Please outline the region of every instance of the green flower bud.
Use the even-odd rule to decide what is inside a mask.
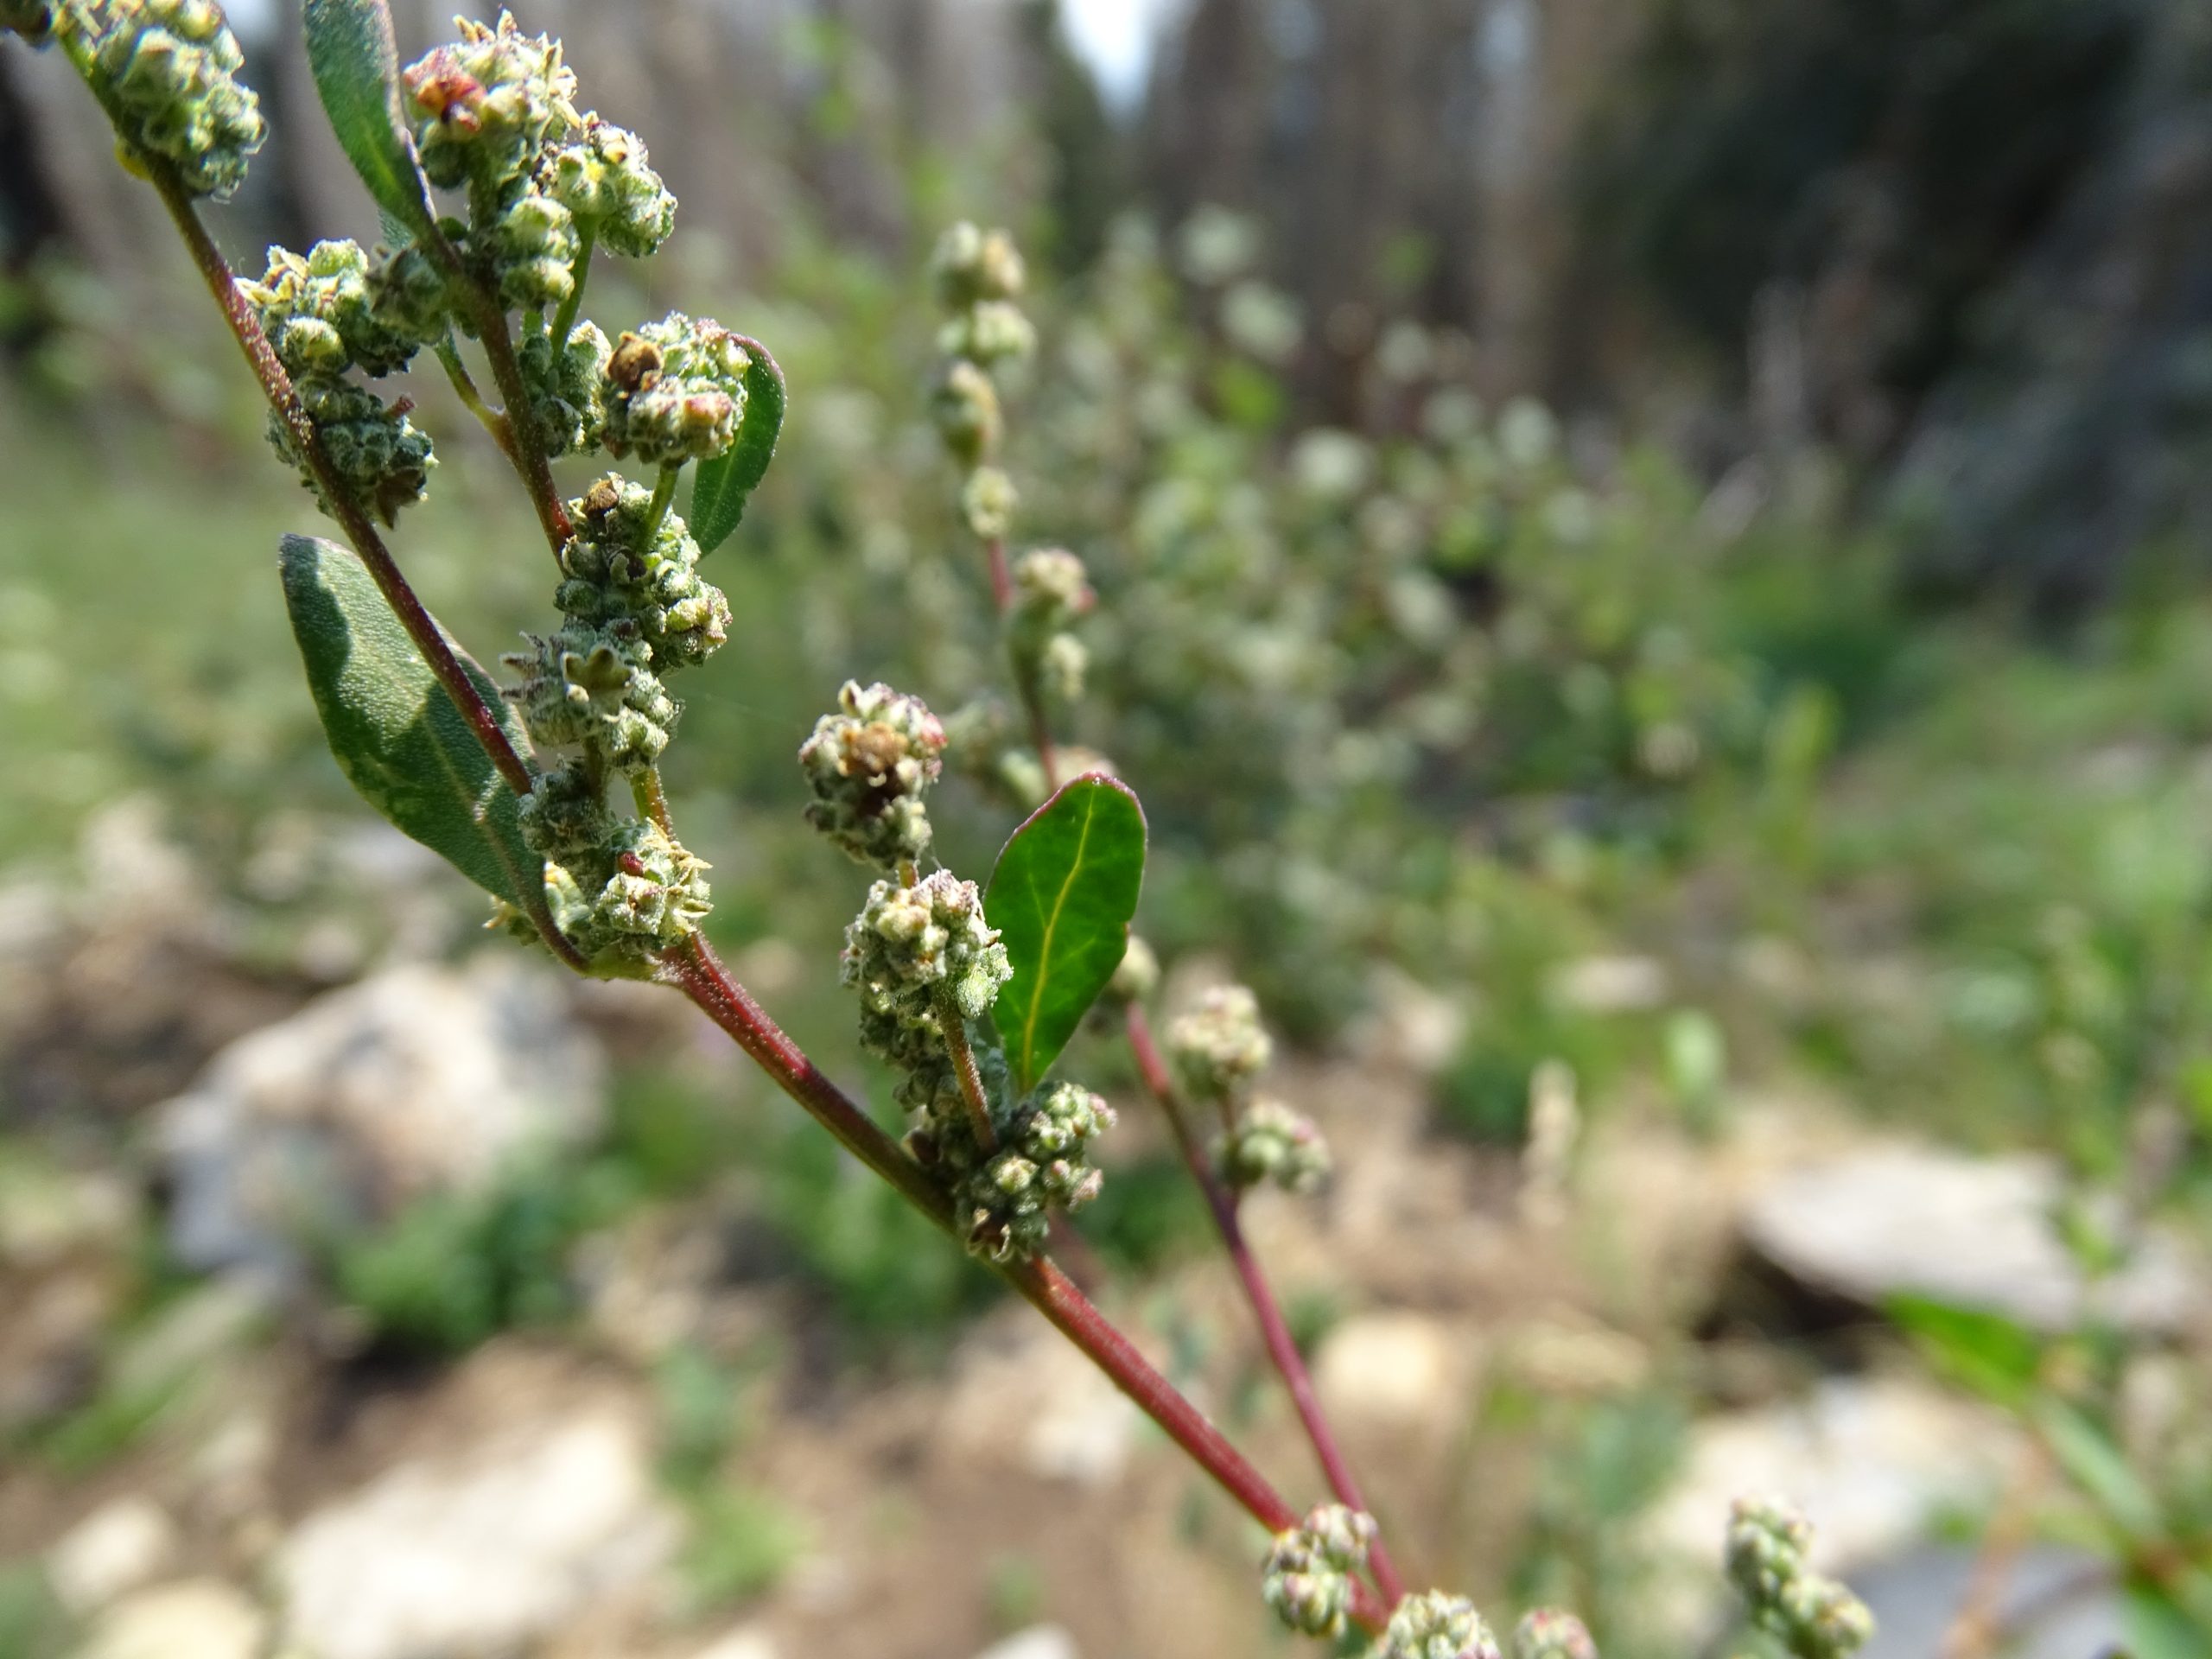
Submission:
[[[582,135],[554,152],[548,171],[549,189],[572,213],[578,226],[615,253],[635,258],[652,254],[664,242],[671,232],[677,202],[647,162],[646,147],[637,136],[593,114],[586,118]]]
[[[672,313],[660,321],[622,336],[609,359],[604,445],[611,454],[660,464],[713,459],[732,446],[747,404],[744,378],[750,360],[735,336],[712,321]]]
[[[505,307],[523,310],[552,310],[566,302],[574,291],[573,268],[581,247],[571,213],[559,200],[534,190],[524,190],[506,205],[481,232],[469,238],[468,252],[486,274]]]
[[[973,363],[957,359],[948,366],[931,395],[931,413],[949,452],[963,465],[972,467],[995,448],[1001,433],[1001,414],[996,391],[988,376]]]
[[[1472,1603],[1466,1599],[1432,1591],[1407,1597],[1393,1612],[1385,1630],[1370,1651],[1369,1659],[1503,1659],[1499,1646]]]
[[[219,6],[212,0],[83,0],[48,20],[86,40],[92,74],[106,92],[124,147],[166,161],[190,195],[227,200],[244,180],[250,159],[267,136],[257,96],[236,78],[244,57]]]
[[[1210,988],[1195,1009],[1176,1019],[1167,1029],[1167,1053],[1185,1088],[1195,1096],[1205,1100],[1231,1097],[1269,1063],[1272,1045],[1261,1023],[1256,999],[1249,988],[1238,984]]]
[[[612,474],[568,505],[576,532],[561,552],[565,579],[556,593],[556,604],[571,620],[597,626],[622,626],[643,643],[648,660],[662,673],[703,662],[726,640],[730,612],[722,591],[700,580],[695,569],[700,554],[681,517],[664,513],[648,543],[645,531],[652,517],[652,493]]]
[[[448,334],[454,319],[444,274],[429,254],[413,244],[381,253],[368,274],[367,285],[372,314],[378,326],[421,344],[434,344]]]
[[[319,443],[353,503],[390,525],[401,508],[420,499],[426,491],[428,470],[435,464],[430,440],[408,420],[404,403],[388,405],[372,391],[334,376],[316,374],[296,378],[294,389],[316,432]],[[279,456],[299,469],[303,484],[320,496],[319,487],[283,419],[271,413],[267,431]]]
[[[1237,1190],[1270,1182],[1294,1194],[1309,1194],[1318,1189],[1332,1170],[1332,1161],[1326,1142],[1311,1120],[1271,1097],[1253,1101],[1239,1115],[1236,1127],[1215,1145],[1216,1166],[1224,1182]]]
[[[711,909],[711,890],[703,875],[709,867],[646,820],[623,820],[615,825],[607,842],[583,868],[548,860],[544,872],[544,894],[556,927],[589,959],[613,951],[636,961],[677,946],[695,933]]]
[[[1106,996],[1125,1005],[1149,998],[1160,982],[1160,969],[1157,956],[1145,940],[1133,933],[1129,936],[1122,959],[1108,985]]]
[[[982,893],[976,885],[939,870],[911,887],[880,880],[872,884],[864,909],[847,930],[842,978],[877,1007],[916,1013],[950,1003],[966,1019],[977,1020],[990,1007],[1012,970],[998,933],[984,918]]]
[[[319,242],[305,257],[281,247],[271,247],[262,281],[240,284],[285,369],[291,376],[335,375],[353,367],[378,378],[405,367],[418,348],[418,338],[394,329],[377,315],[371,296],[368,258],[356,243],[346,240]]]
[[[838,712],[822,717],[798,756],[816,798],[806,811],[809,822],[858,861],[886,868],[918,858],[930,844],[931,830],[922,797],[941,773],[945,737],[943,728],[925,703],[879,683],[863,689],[849,680],[840,690]]]
[[[541,775],[518,806],[518,824],[526,844],[543,859],[571,866],[587,864],[609,845],[617,821],[606,807],[601,789],[587,766],[580,764],[557,767]]]
[[[1802,1512],[1782,1500],[1739,1498],[1732,1508],[1724,1554],[1727,1575],[1744,1600],[1750,1622],[1783,1643],[1798,1659],[1844,1659],[1866,1643],[1874,1631],[1871,1612],[1845,1586],[1812,1572],[1806,1562],[1813,1533]]]
[[[586,744],[619,769],[634,774],[655,764],[665,748],[681,709],[646,665],[649,654],[634,627],[619,621],[603,628],[573,621],[549,638],[529,636],[533,650],[503,657],[503,664],[525,677],[519,685],[506,689],[534,744],[544,748]]]
[[[1089,652],[1083,642],[1071,634],[1061,633],[1048,639],[1037,661],[1037,681],[1046,696],[1066,703],[1080,700],[1089,663]]]
[[[550,332],[532,331],[521,340],[517,353],[518,368],[529,397],[529,416],[542,444],[551,458],[598,448],[605,421],[605,372],[611,349],[604,334],[588,320],[575,326],[565,347],[556,352]]]
[[[987,301],[972,306],[957,315],[939,329],[938,347],[945,355],[987,369],[1002,360],[1028,357],[1037,346],[1034,327],[1018,308],[1006,301]]]
[[[1016,561],[1012,575],[1014,603],[1019,613],[1041,633],[1060,628],[1090,609],[1096,600],[1082,561],[1073,553],[1060,549],[1043,549],[1027,553]]]
[[[1585,1624],[1573,1615],[1557,1609],[1537,1609],[1528,1611],[1516,1627],[1512,1640],[1512,1659],[1599,1659],[1599,1651]]]
[[[581,124],[572,102],[576,83],[556,40],[522,35],[511,16],[503,13],[496,29],[460,19],[461,41],[434,50],[403,72],[405,100],[424,172],[432,182],[448,188],[467,183],[498,193],[531,173],[547,143]]]
[[[1353,1574],[1364,1566],[1376,1532],[1372,1517],[1342,1504],[1327,1504],[1313,1510],[1299,1527],[1277,1535],[1262,1564],[1264,1600],[1283,1622],[1296,1632],[1318,1637],[1336,1637],[1343,1632],[1353,1592]]]
[[[940,299],[949,311],[963,311],[981,302],[1011,300],[1021,293],[1025,276],[1023,263],[1009,236],[1003,230],[985,233],[970,222],[962,221],[950,227],[941,236],[932,257],[931,273]]]
[[[969,1250],[998,1262],[1033,1256],[1046,1248],[1051,1210],[1076,1211],[1090,1202],[1103,1187],[1103,1174],[1087,1160],[1090,1143],[1116,1123],[1116,1115],[1103,1099],[1077,1084],[1065,1082],[1049,1085],[1009,1125],[1002,1147],[957,1186],[956,1194]],[[950,1129],[955,1122],[945,1113],[939,1122]],[[953,1133],[964,1138],[968,1131],[963,1123]]]
[[[995,467],[978,467],[971,472],[961,493],[961,508],[971,533],[984,540],[1001,538],[1009,533],[1020,497],[1009,475]]]

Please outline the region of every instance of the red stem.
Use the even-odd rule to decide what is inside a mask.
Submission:
[[[315,481],[321,497],[426,664],[461,713],[505,785],[518,796],[529,793],[534,777],[507,738],[497,715],[480,694],[447,638],[410,586],[372,520],[349,496],[270,341],[229,266],[166,162],[141,156],[139,160],[265,395]],[[569,967],[582,972],[588,964],[556,925],[541,893],[524,884],[523,905],[546,945]]]
[[[1235,1196],[1217,1179],[1188,1123],[1141,1006],[1132,1001],[1126,1014],[1127,1037],[1146,1086],[1160,1105],[1190,1171],[1202,1191],[1255,1317],[1265,1345],[1287,1389],[1331,1487],[1338,1500],[1354,1510],[1371,1513],[1322,1409],[1307,1370],[1276,1300],[1243,1233]],[[1379,1535],[1370,1548],[1369,1565],[1387,1602],[1394,1607],[1405,1595],[1404,1583]]]
[[[956,1231],[949,1195],[860,1106],[828,1078],[728,972],[702,937],[696,936],[661,958],[664,972],[785,1091],[866,1166],[886,1179],[940,1230]],[[1272,1534],[1294,1528],[1300,1518],[1251,1464],[1166,1380],[1048,1258],[1000,1265],[998,1272],[1097,1366],[1235,1500]],[[1381,1629],[1388,1612],[1362,1584],[1357,1586],[1353,1618],[1370,1631]]]
[[[987,538],[987,551],[991,586],[995,607],[1002,619],[1011,608],[1013,594],[1009,566],[1004,538],[1001,536]]]
[[[471,273],[459,251],[434,224],[422,231],[421,239],[467,303],[495,385],[499,386],[510,443],[502,445],[524,484],[556,557],[573,534],[573,526],[531,419],[528,394],[508,331],[505,308]]]

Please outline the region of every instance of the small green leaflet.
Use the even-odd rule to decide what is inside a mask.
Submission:
[[[1001,934],[1014,970],[993,1011],[1019,1090],[1026,1094],[1040,1080],[1122,963],[1140,893],[1146,853],[1146,823],[1135,794],[1117,780],[1093,772],[1070,782],[1014,831],[1000,855],[985,899],[986,918]]]
[[[319,95],[339,143],[383,212],[414,232],[433,223],[428,194],[401,112],[397,57],[391,15],[385,0],[304,0],[304,41]]]
[[[326,737],[342,772],[365,799],[403,832],[436,852],[493,896],[518,906],[538,887],[541,861],[524,846],[517,822],[518,798],[505,785],[463,715],[430,672],[359,560],[347,550],[316,538],[289,535],[283,542],[280,565],[288,611]],[[527,753],[526,738],[487,675],[463,655],[463,667],[496,710],[518,753]]]
[[[766,348],[747,337],[736,336],[749,361],[744,379],[746,396],[744,413],[734,444],[726,454],[697,466],[687,523],[702,554],[715,550],[737,528],[750,495],[761,480],[772,457],[785,414],[786,389],[781,369]]]

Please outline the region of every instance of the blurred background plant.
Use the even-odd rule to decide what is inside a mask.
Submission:
[[[732,647],[694,677],[671,793],[715,864],[718,940],[785,1023],[842,1079],[888,1080],[856,1053],[826,944],[850,896],[825,879],[790,755],[838,681],[861,669],[985,722],[1001,677],[987,574],[961,524],[926,396],[937,361],[923,262],[957,217],[1023,233],[1041,346],[1008,391],[1023,537],[1083,557],[1089,691],[1063,741],[1105,756],[1142,791],[1154,831],[1141,929],[1168,965],[1171,998],[1227,975],[1299,1052],[1294,1094],[1374,1174],[1321,1199],[1321,1255],[1301,1256],[1283,1224],[1293,1323],[1428,1575],[1590,1615],[1607,1655],[1692,1651],[1712,1608],[1667,1617],[1670,1508],[1713,1459],[1786,1410],[1824,1412],[1846,1386],[1874,1465],[1880,1393],[1904,1376],[1929,1414],[1968,1395],[2026,1427],[2001,1479],[1923,1497],[1911,1526],[1993,1537],[1999,1567],[2059,1552],[2144,1659],[2201,1651],[2211,1626],[2202,1265],[2212,1193],[2212,617],[2202,588],[2206,50],[2193,10],[2160,3],[1929,7],[1194,0],[1146,35],[1099,19],[1145,8],[1011,3],[521,8],[521,22],[564,34],[613,117],[687,141],[658,151],[688,233],[639,295],[598,278],[618,312],[696,307],[773,343],[795,390],[776,469],[709,575],[730,594]],[[214,327],[52,65],[0,53],[0,242],[10,510],[0,519],[0,1295],[26,1311],[0,1347],[0,1651],[47,1655],[115,1631],[118,1595],[79,1594],[59,1545],[120,1496],[151,1496],[221,1542],[172,1551],[149,1579],[298,1586],[287,1539],[391,1463],[474,1445],[473,1367],[536,1370],[529,1385],[563,1410],[613,1377],[647,1424],[647,1484],[687,1537],[675,1629],[702,1642],[743,1605],[787,1649],[820,1627],[861,1639],[855,1580],[906,1583],[888,1653],[954,1654],[1051,1619],[1095,1659],[1152,1632],[1135,1588],[1082,1586],[1094,1542],[1023,1525],[1019,1503],[957,1541],[1004,1572],[947,1572],[915,1541],[931,1510],[973,1492],[899,1425],[957,1415],[1012,1339],[974,1273],[779,1103],[609,997],[590,1004],[610,1083],[586,1133],[500,1160],[494,1180],[364,1181],[371,1198],[302,1242],[281,1291],[236,1287],[180,1260],[167,1109],[229,1040],[404,963],[456,963],[473,950],[469,895],[366,827],[300,694],[270,555],[302,502]],[[1999,1262],[1998,1292],[1961,1294],[1926,1262],[1877,1281],[1758,1220],[1827,1162],[1898,1143],[2011,1177],[2059,1252]],[[1211,1288],[1204,1217],[1168,1146],[1126,1113],[1084,1236],[1118,1270],[1179,1382],[1279,1430],[1236,1311]],[[486,524],[533,534],[510,509],[497,456],[441,391],[416,417],[442,438],[442,469],[409,527],[405,562],[460,634],[505,638],[534,617],[536,578],[524,559],[485,555]],[[218,226],[235,258],[268,240],[375,233],[341,160],[307,139],[296,16],[235,6],[285,166],[258,168]],[[1160,1535],[1195,1538],[1239,1614],[1213,1652],[1251,1637],[1249,1541],[1157,1480]],[[2177,1287],[2101,1324],[2008,1301],[2005,1285],[2135,1283],[2146,1257]],[[947,861],[978,869],[1004,823],[1007,780],[947,786],[937,813]],[[1989,1611],[1981,1653],[2057,1617],[1953,1586],[1946,1613]],[[1114,1431],[1067,1427],[1020,1478],[1049,1488]],[[1114,1044],[1078,1039],[1079,1069],[1119,1099],[1136,1083]],[[86,930],[90,882],[122,880],[137,925]],[[1854,1569],[1906,1551],[1907,1529],[1849,1535]],[[1761,1483],[1820,1484],[1799,1440]],[[191,1471],[251,1465],[245,1496]]]

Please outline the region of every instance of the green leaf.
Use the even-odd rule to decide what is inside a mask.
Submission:
[[[1912,1338],[1930,1366],[1955,1383],[2001,1405],[2018,1409],[2032,1389],[2043,1362],[2044,1343],[2037,1334],[2004,1316],[1915,1294],[1899,1294],[1888,1300],[1885,1309],[1891,1321]]]
[[[506,786],[464,716],[429,671],[360,561],[347,550],[315,537],[287,536],[279,561],[288,609],[320,719],[340,769],[364,798],[403,832],[443,856],[486,892],[518,907],[539,888],[542,862],[524,843],[518,824],[518,798]],[[463,655],[461,664],[499,717],[518,753],[527,753],[526,738],[489,677]]]
[[[2123,1612],[2129,1659],[2202,1659],[2212,1633],[2170,1599],[2145,1586],[2130,1586],[2126,1593]]]
[[[697,466],[687,523],[702,554],[714,550],[735,531],[752,492],[758,486],[772,457],[785,414],[786,390],[783,374],[772,356],[755,340],[738,336],[749,360],[744,380],[747,393],[744,414],[734,444],[723,454]]]
[[[433,223],[428,194],[401,111],[397,53],[389,8],[385,0],[304,0],[305,45],[320,98],[341,148],[384,213],[416,232]]]
[[[2067,1477],[2101,1509],[2115,1529],[2130,1543],[2140,1544],[2158,1538],[2164,1531],[2162,1507],[2157,1496],[2129,1465],[2126,1456],[2105,1432],[2080,1412],[2054,1397],[2038,1401],[2031,1414],[2031,1421]]]
[[[1041,1078],[1120,964],[1141,889],[1146,849],[1146,823],[1136,796],[1122,784],[1101,774],[1085,774],[1064,786],[1012,835],[1000,855],[985,899],[987,920],[1001,933],[1014,972],[994,1010],[1019,1090],[1026,1093]]]

